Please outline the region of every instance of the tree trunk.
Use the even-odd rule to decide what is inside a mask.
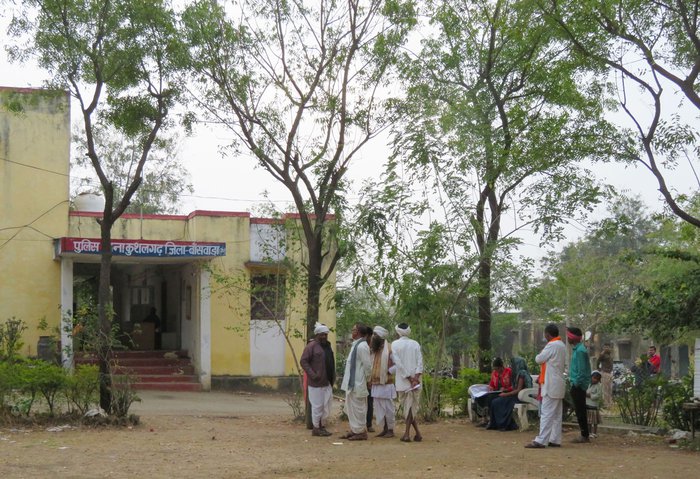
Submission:
[[[452,377],[457,378],[461,369],[461,352],[457,351],[456,351],[451,354],[452,360]]]
[[[307,306],[306,329],[306,341],[310,340],[314,338],[313,332],[315,324],[319,319],[319,307],[321,292],[324,283],[321,270],[322,262],[321,247],[322,243],[319,237],[316,241],[308,242],[309,254],[308,274],[307,285]]]
[[[307,241],[308,254],[309,254],[307,286],[307,305],[306,328],[306,340],[307,342],[314,338],[314,328],[316,323],[319,319],[319,308],[321,289],[324,283],[322,277],[322,257],[321,248],[323,243],[321,236],[321,228],[316,227],[314,231],[317,236]],[[311,406],[308,400],[308,391],[306,391],[305,412],[305,423],[308,430],[313,428],[311,412]]]
[[[478,333],[479,357],[479,371],[488,373],[491,369],[491,360],[490,356],[491,346],[491,260],[487,252],[481,259],[479,267],[479,280],[478,313],[479,322]]]
[[[111,220],[108,216],[107,207],[111,214],[111,204],[105,208],[105,213],[101,225],[101,257],[98,296],[99,334],[97,341],[97,353],[99,364],[99,383],[100,407],[108,413],[111,413],[112,393],[111,374],[109,360],[113,310],[111,300],[111,293],[110,289],[111,283]]]

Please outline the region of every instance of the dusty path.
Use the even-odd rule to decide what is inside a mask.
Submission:
[[[348,442],[332,438],[313,438],[303,426],[289,421],[289,406],[278,396],[207,393],[172,394],[143,393],[144,401],[133,409],[142,417],[142,425],[131,429],[76,429],[59,432],[0,430],[0,474],[1,478],[131,478],[135,477],[166,478],[309,477],[314,478],[391,477],[438,478],[568,478],[663,479],[700,477],[700,454],[670,448],[661,440],[652,437],[602,436],[589,445],[575,445],[565,442],[576,436],[573,431],[565,433],[564,448],[526,451],[522,446],[534,436],[530,433],[485,431],[459,419],[424,426],[422,443],[402,443],[396,439],[373,438],[366,442]],[[331,429],[341,434],[347,425],[336,422]]]

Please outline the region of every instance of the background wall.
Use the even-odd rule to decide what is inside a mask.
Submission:
[[[30,326],[23,336],[24,344],[23,355],[35,355],[38,337],[45,334],[37,329],[40,319],[45,318],[51,328],[57,328],[60,323],[60,263],[53,260],[54,250],[53,238],[66,236],[68,228],[69,188],[70,106],[67,92],[30,89],[13,89],[0,87],[0,272],[0,322],[12,317],[24,320]]]

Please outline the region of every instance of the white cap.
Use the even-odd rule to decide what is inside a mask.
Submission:
[[[411,331],[410,326],[407,326],[406,329],[402,329],[397,325],[395,328],[396,333],[400,335],[398,336],[406,336],[410,335]]]
[[[326,333],[326,335],[330,331],[328,327],[322,324],[317,322],[315,325],[314,332],[315,335]]]
[[[379,337],[383,339],[385,339],[386,338],[388,334],[388,330],[381,326],[376,325],[373,329],[373,333],[377,335]]]

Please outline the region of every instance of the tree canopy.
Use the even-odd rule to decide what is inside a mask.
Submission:
[[[700,112],[700,43],[697,0],[565,0],[537,0],[551,28],[570,44],[572,53],[586,62],[592,74],[602,77],[609,73],[611,81],[605,92],[609,102],[616,102],[631,126],[620,128],[619,160],[634,162],[641,165],[655,177],[659,191],[674,214],[696,227],[700,227],[700,217],[683,207],[684,194],[675,189],[669,173],[681,163],[687,162],[691,170],[696,171],[699,157],[697,119]]]
[[[523,226],[540,233],[543,242],[561,238],[561,221],[596,203],[600,192],[580,163],[584,159],[607,158],[610,129],[601,116],[603,109],[592,93],[601,87],[596,81],[583,82],[577,62],[571,60],[532,1],[485,1],[429,1],[422,4],[420,28],[431,33],[421,41],[421,50],[400,56],[397,64],[406,88],[406,96],[395,101],[394,157],[387,167],[387,188],[400,171],[411,184],[424,184],[439,195],[438,208],[456,248],[465,252],[473,251],[472,262],[478,274],[479,349],[484,352],[482,368],[486,369],[491,348],[492,275],[497,262],[508,258],[517,240],[509,235]]]
[[[305,263],[308,275],[307,294],[307,326],[309,337],[317,320],[321,289],[333,272],[343,251],[338,247],[336,229],[342,218],[343,196],[346,186],[345,175],[358,151],[385,127],[378,90],[382,87],[386,63],[382,56],[400,37],[400,22],[391,24],[386,15],[399,19],[402,14],[398,4],[376,0],[354,0],[346,3],[323,0],[311,4],[298,0],[287,2],[268,0],[225,4],[209,0],[201,0],[189,6],[183,16],[192,69],[198,83],[198,98],[210,117],[221,123],[235,135],[234,150],[248,152],[259,166],[287,188],[298,212],[308,253]]]

